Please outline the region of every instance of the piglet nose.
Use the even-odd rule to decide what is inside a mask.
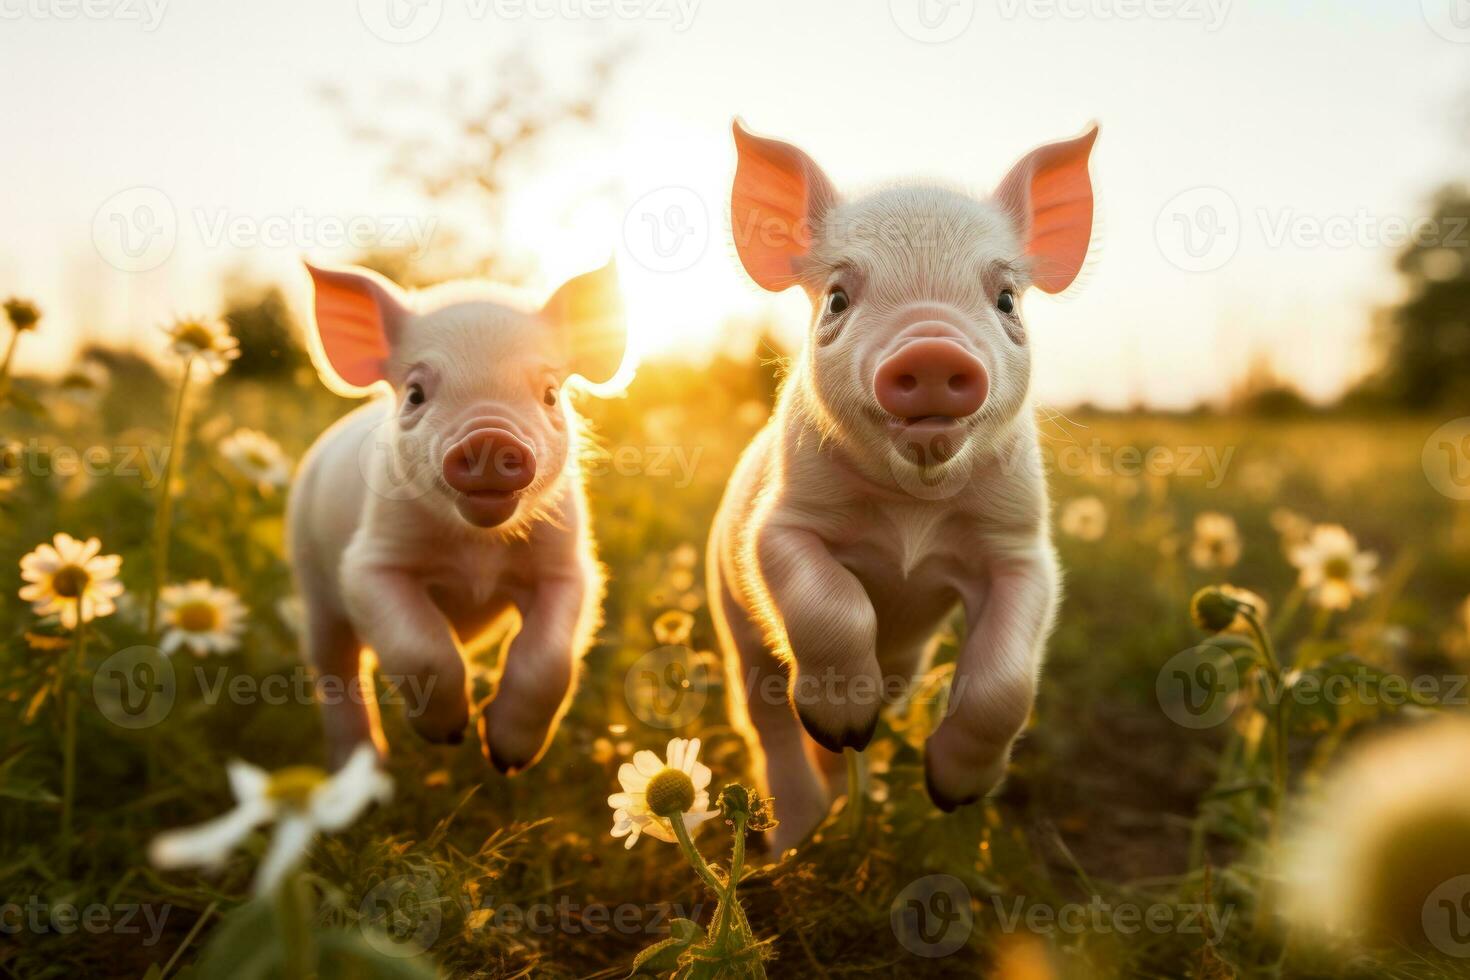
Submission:
[[[909,342],[881,362],[877,370],[874,383],[876,397],[883,410],[895,416],[908,419],[931,417],[963,418],[979,410],[988,394],[988,376],[981,361],[955,341],[941,338],[926,338]]]
[[[460,493],[471,494],[487,492],[512,493],[525,489],[534,480],[536,468],[534,454],[527,444],[506,430],[495,428],[483,428],[472,431],[446,452],[443,461],[443,475],[449,486]]]

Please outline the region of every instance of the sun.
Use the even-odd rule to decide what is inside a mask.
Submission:
[[[516,244],[539,257],[545,289],[615,256],[629,327],[629,353],[619,377],[598,389],[605,394],[626,384],[637,364],[651,357],[675,356],[701,362],[748,339],[756,324],[773,324],[778,331],[800,328],[808,313],[805,298],[795,289],[776,297],[762,291],[749,280],[736,257],[728,230],[728,200],[735,157],[724,124],[696,133],[655,120],[639,120],[611,159],[582,157],[554,163],[519,188],[507,211],[507,232]]]

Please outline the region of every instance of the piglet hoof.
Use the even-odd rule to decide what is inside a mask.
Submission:
[[[467,710],[446,724],[443,719],[433,714],[427,714],[411,718],[410,722],[415,731],[428,742],[436,744],[458,745],[463,743],[469,722]]]
[[[489,763],[505,776],[514,776],[535,764],[542,753],[545,737],[545,731],[529,732],[504,723],[497,725],[488,708],[481,713],[479,728],[482,752]]]
[[[858,751],[865,749],[874,735],[878,721],[878,712],[874,710],[865,718],[844,720],[841,716],[819,706],[808,706],[797,705],[797,713],[808,734],[821,746],[831,752],[841,754],[845,748],[852,748]]]
[[[961,806],[971,804],[996,791],[1005,776],[1007,757],[1003,755],[990,765],[977,772],[952,772],[936,761],[936,756],[931,747],[926,747],[925,760],[925,786],[931,801],[941,810],[947,813],[953,812]]]

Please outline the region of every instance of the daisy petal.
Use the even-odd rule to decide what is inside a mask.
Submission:
[[[258,869],[254,889],[256,895],[266,895],[276,890],[281,880],[301,859],[309,847],[315,832],[311,820],[301,814],[288,814],[279,821],[267,851]]]

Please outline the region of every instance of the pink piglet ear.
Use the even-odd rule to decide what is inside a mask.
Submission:
[[[1018,161],[997,188],[994,197],[1017,223],[1028,255],[1035,261],[1033,283],[1048,294],[1062,292],[1074,281],[1086,257],[1093,224],[1094,200],[1088,169],[1089,155],[1099,131],[1096,125],[1075,139],[1040,146]]]
[[[387,361],[410,312],[401,292],[393,283],[367,269],[353,268],[337,270],[322,269],[305,263],[314,285],[314,316],[316,332],[328,366],[348,387],[365,388],[386,378]]]
[[[737,251],[744,268],[756,283],[769,291],[781,291],[798,282],[802,260],[810,249],[817,228],[836,197],[828,178],[804,152],[791,144],[752,135],[736,120],[732,125],[738,158],[731,199],[731,223]]]
[[[627,347],[627,329],[615,265],[611,259],[603,267],[570,279],[559,287],[543,307],[542,316],[563,332],[570,357],[570,370],[595,385],[609,382],[619,371]]]

